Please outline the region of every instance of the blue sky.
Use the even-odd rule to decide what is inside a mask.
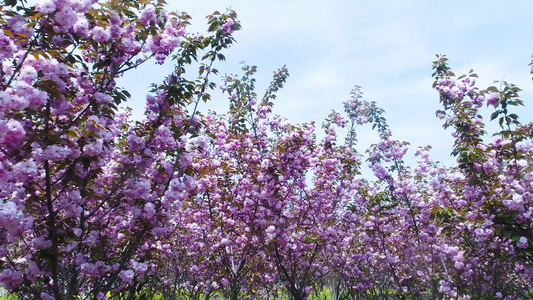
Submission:
[[[169,0],[169,10],[187,11],[193,18],[189,32],[203,32],[207,28],[204,17],[215,10],[224,11],[229,6],[238,13],[243,29],[235,34],[237,42],[226,54],[227,62],[217,66],[222,73],[235,73],[239,71],[241,61],[258,66],[257,87],[260,95],[268,85],[273,71],[286,64],[291,74],[275,105],[275,112],[295,123],[315,121],[319,125],[332,109],[342,110],[342,102],[347,100],[354,85],[360,85],[367,100],[374,100],[384,109],[395,138],[408,141],[414,146],[433,145],[432,158],[451,164],[453,160],[449,156],[453,140],[433,113],[439,108],[438,95],[432,90],[431,65],[437,53],[446,54],[456,74],[462,74],[474,69],[479,76],[479,87],[483,88],[502,78],[523,88],[522,97],[527,107],[517,110],[523,122],[533,121],[533,92],[529,64],[533,51],[533,17],[533,1],[370,1],[212,0],[179,1]],[[171,65],[161,67],[151,63],[129,74],[119,84],[133,91],[133,101],[129,103],[137,116],[142,113],[143,101],[150,82],[159,82],[171,69]],[[211,109],[224,113],[228,106],[227,98],[214,92],[212,101],[199,107],[202,112]],[[375,134],[367,130],[359,132],[360,152],[376,140]]]

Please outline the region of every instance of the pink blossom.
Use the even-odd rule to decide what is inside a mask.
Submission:
[[[147,271],[148,269],[148,264],[144,263],[135,262],[134,260],[133,264],[133,268],[137,274],[143,273]]]
[[[8,242],[20,235],[21,231],[25,229],[25,222],[23,212],[13,201],[7,201],[5,202],[0,202],[0,227],[7,230],[5,237]]]
[[[215,290],[219,289],[220,286],[219,285],[216,281],[214,281],[211,283],[211,287]]]
[[[46,292],[42,292],[40,293],[41,299],[46,300],[53,300],[54,298],[53,296]]]
[[[52,245],[52,241],[49,240],[42,236],[41,236],[33,239],[31,243],[32,243],[34,247],[41,249],[46,249],[51,247]]]
[[[502,202],[509,210],[514,211],[523,211],[523,199],[522,195],[518,194],[513,194],[511,199],[508,199],[502,200]]]
[[[55,16],[54,20],[58,23],[59,27],[56,30],[56,32],[65,31],[71,29],[76,22],[77,22],[78,18],[76,14],[70,6],[66,5],[62,7],[60,11],[55,14]]]
[[[14,16],[8,20],[8,27],[11,29],[12,33],[26,33],[27,31],[27,22],[25,18],[20,15],[16,15]]]
[[[30,84],[36,79],[37,75],[37,71],[33,67],[29,65],[25,65],[21,70],[19,76],[19,80],[21,80],[26,82]]]
[[[232,28],[232,26],[234,23],[232,19],[228,19],[224,22],[223,27],[223,29],[225,34],[231,34],[235,31]]]
[[[74,10],[75,12],[83,14],[87,12],[88,9],[92,7],[92,5],[96,3],[98,1],[96,0],[69,0],[70,4]]]
[[[89,24],[87,20],[81,18],[77,20],[73,27],[73,31],[80,36],[85,38],[89,37]]]
[[[485,98],[487,105],[491,105],[495,107],[497,107],[499,103],[499,97],[500,97],[498,93],[493,93],[495,92],[491,93]]]
[[[222,278],[221,281],[222,286],[226,287],[230,285],[230,283],[226,278]]]
[[[10,94],[4,91],[0,91],[0,109],[5,109],[12,106],[11,105],[11,104],[13,96]]]
[[[0,31],[0,59],[3,59],[12,57],[13,55],[17,50],[17,48],[15,44],[12,39],[5,35],[4,31]]]
[[[128,135],[128,142],[130,149],[132,152],[141,150],[141,149],[144,144],[144,140],[133,133],[130,133],[129,137]]]
[[[120,278],[126,282],[130,284],[133,284],[133,279],[135,274],[133,270],[124,270],[120,272]]]
[[[110,33],[105,28],[98,26],[97,26],[92,29],[91,28],[90,34],[95,41],[100,42],[104,42],[110,39]]]
[[[25,274],[28,279],[32,281],[36,280],[38,276],[39,276],[43,273],[42,272],[36,262],[32,261],[29,264],[28,269],[27,269]]]
[[[15,172],[20,176],[28,176],[37,174],[37,166],[33,158],[30,158],[30,159],[22,161],[19,162],[14,165],[13,170]]]
[[[103,150],[103,143],[101,139],[97,139],[95,142],[91,143],[88,144],[83,147],[83,151],[86,155],[91,156],[96,156],[100,154]]]
[[[13,269],[7,268],[0,273],[0,286],[1,286],[7,290],[10,291],[14,289],[23,283],[23,279],[22,274],[18,271]]]
[[[73,151],[69,148],[65,146],[55,145],[50,145],[44,150],[43,157],[46,159],[53,161],[59,161],[63,160],[69,156],[72,152]]]
[[[155,205],[153,203],[149,202],[147,202],[144,206],[144,210],[148,219],[152,218],[156,212],[155,209]]]
[[[149,4],[140,12],[139,21],[141,24],[146,26],[151,22],[155,21],[157,17],[155,13],[156,9],[155,8],[152,4]]]
[[[519,248],[526,249],[529,247],[529,243],[527,238],[523,236],[521,236],[518,241],[517,244]]]
[[[56,6],[53,0],[39,0],[35,2],[36,9],[37,11],[42,14],[50,14],[56,11]]]
[[[11,149],[18,147],[24,138],[26,133],[22,126],[22,124],[14,119],[10,119],[6,122],[5,120],[0,120],[0,140],[7,146]]]

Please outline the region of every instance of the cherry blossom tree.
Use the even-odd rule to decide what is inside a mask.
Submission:
[[[185,31],[189,16],[184,13],[173,13],[165,11],[162,0],[154,4],[148,1],[83,1],[43,0],[30,7],[26,1],[6,1],[0,16],[2,54],[0,117],[0,139],[1,243],[0,284],[6,289],[28,299],[73,299],[79,297],[97,299],[118,295],[131,298],[140,293],[148,277],[157,276],[157,261],[153,261],[153,253],[165,244],[167,237],[174,229],[174,213],[180,207],[179,195],[174,192],[187,175],[192,160],[186,148],[187,140],[200,126],[194,110],[189,111],[190,106],[209,99],[208,90],[214,86],[208,76],[217,71],[212,66],[215,61],[224,58],[222,51],[233,43],[232,32],[240,27],[233,11],[224,14],[216,13],[208,17],[209,27],[207,36],[186,35]],[[150,59],[161,65],[170,56],[177,67],[161,85],[155,85],[146,102],[145,119],[134,123],[128,119],[128,112],[117,107],[131,96],[128,92],[116,86],[116,79]],[[200,59],[204,62],[200,69],[200,78],[186,79],[186,68],[192,61]]]

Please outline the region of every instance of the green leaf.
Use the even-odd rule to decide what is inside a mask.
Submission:
[[[79,134],[78,131],[70,129],[67,129],[66,132],[68,138],[70,139],[79,138]]]

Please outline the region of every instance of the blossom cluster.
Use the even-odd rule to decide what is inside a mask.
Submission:
[[[176,91],[179,87],[162,84],[147,98],[147,117],[136,124],[129,120],[128,111],[117,107],[131,95],[116,86],[116,80],[126,72],[153,58],[160,64],[175,52],[180,63],[193,61],[196,52],[229,47],[234,40],[224,32],[223,23],[230,19],[239,28],[234,13],[212,15],[210,23],[215,25],[206,37],[191,39],[185,34],[188,15],[165,11],[161,2],[127,1],[124,6],[115,1],[75,0],[39,0],[29,7],[25,0],[7,3],[0,13],[0,33],[1,57],[0,86],[0,286],[27,299],[69,299],[83,297],[102,299],[112,295],[135,294],[135,287],[155,275],[156,261],[150,258],[168,244],[165,239],[175,228],[175,213],[190,190],[189,171],[191,157],[186,147],[188,139],[199,127],[183,120],[196,120],[195,113],[187,110],[187,104],[198,100],[195,95],[205,93],[210,83],[207,75],[188,81],[182,71],[178,85],[200,80],[205,83],[189,88],[192,95],[185,96]],[[212,65],[217,56],[207,58]],[[195,49],[191,52],[181,50],[186,47]]]
[[[237,299],[243,292],[253,298],[266,298],[280,286],[295,299],[306,299],[312,293],[320,293],[319,286],[328,286],[337,296],[352,299],[373,295],[377,297],[393,294],[413,297],[428,296],[440,298],[465,299],[482,294],[492,294],[501,299],[527,298],[533,281],[531,264],[532,160],[531,125],[518,126],[513,130],[514,140],[503,135],[488,143],[464,136],[481,136],[483,125],[465,127],[456,120],[473,121],[463,115],[477,116],[487,92],[475,88],[474,76],[456,81],[452,78],[436,79],[436,89],[446,101],[443,112],[452,118],[459,166],[448,167],[430,160],[430,147],[417,149],[418,163],[412,167],[404,165],[409,143],[394,140],[381,110],[375,103],[364,100],[358,86],[345,104],[345,115],[333,111],[324,124],[325,132],[321,140],[317,138],[313,124],[295,125],[284,119],[270,114],[272,93],[285,81],[277,81],[283,70],[276,72],[270,89],[260,101],[250,85],[255,68],[244,66],[245,75],[239,80],[234,74],[226,78],[223,90],[229,94],[230,109],[227,115],[209,114],[205,120],[205,133],[192,143],[197,192],[184,199],[180,221],[186,223],[173,237],[175,243],[167,258],[172,262],[166,272],[180,294],[189,297],[221,294],[230,299]],[[369,123],[377,129],[382,140],[369,149],[367,159],[376,179],[371,181],[360,178],[361,154],[356,151],[355,127]],[[337,127],[350,129],[343,144],[337,134]]]
[[[374,102],[365,100],[360,87],[355,87],[342,112],[333,111],[318,131],[314,123],[296,124],[272,113],[274,101],[289,75],[285,67],[276,71],[262,99],[254,90],[256,67],[243,66],[243,75],[225,75],[221,89],[228,94],[229,113],[200,115],[196,110],[200,101],[210,100],[209,90],[217,86],[209,77],[218,73],[213,64],[224,57],[221,51],[233,45],[232,33],[240,27],[234,11],[209,15],[206,36],[186,34],[189,15],[167,12],[161,3],[141,0],[100,2],[92,0],[39,0],[31,7],[24,1],[9,1],[0,13],[0,273],[0,286],[23,299],[92,299],[150,297],[201,299],[223,296],[229,299],[267,299],[283,291],[294,299],[303,300],[327,287],[337,299],[386,298],[391,297],[469,299],[489,294],[498,299],[531,298],[533,275],[533,124],[521,124],[511,108],[523,104],[516,86],[503,82],[499,88],[477,89],[474,73],[456,78],[442,55],[434,64],[434,85],[443,108],[436,113],[453,132],[456,166],[445,166],[430,159],[430,146],[416,149],[417,164],[406,166],[409,143],[395,140],[380,107]],[[118,77],[153,58],[158,65],[171,57],[176,65],[172,73],[146,97],[144,119],[132,122],[128,109],[119,108],[131,95],[115,85]],[[357,127],[373,126],[380,140],[363,154],[357,150]],[[494,110],[489,119],[498,121],[502,131],[487,139],[481,108],[484,104]],[[190,63],[200,60],[199,77],[189,77]],[[374,177],[363,178],[360,171],[365,159]]]

